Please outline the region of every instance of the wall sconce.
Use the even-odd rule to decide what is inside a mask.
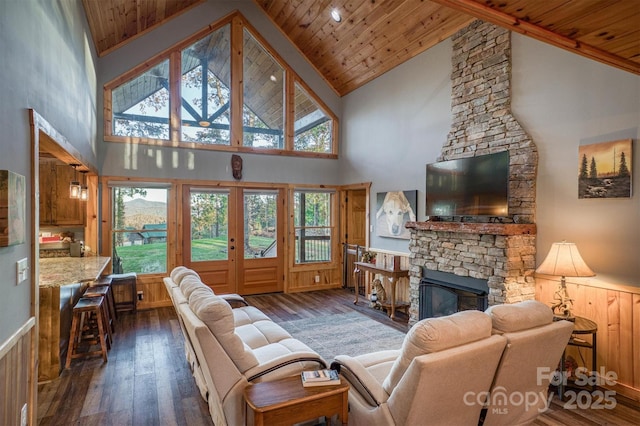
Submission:
[[[83,175],[83,181],[80,192],[79,193],[79,199],[83,201],[87,201],[89,197],[88,188],[86,184],[86,175],[87,171],[80,171]]]
[[[590,277],[596,275],[586,264],[582,258],[575,244],[564,241],[553,243],[547,256],[540,266],[536,269],[536,273],[550,275],[561,276],[561,281],[554,295],[554,302],[552,306],[555,316],[563,319],[572,320],[574,319],[570,309],[573,303],[567,292],[565,277]]]
[[[70,165],[74,170],[74,180],[70,182],[69,189],[69,197],[72,199],[77,199],[80,197],[81,187],[80,183],[77,179],[77,168],[80,164],[70,164]]]

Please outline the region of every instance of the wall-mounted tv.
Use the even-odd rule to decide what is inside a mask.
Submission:
[[[483,216],[504,217],[508,216],[509,160],[509,151],[504,151],[497,153],[445,161],[427,165],[426,176],[426,216]]]

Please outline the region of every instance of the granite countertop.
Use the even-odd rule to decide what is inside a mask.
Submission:
[[[101,275],[111,258],[98,256],[87,256],[83,257],[71,257],[41,258],[39,261],[39,287],[59,287],[64,285],[95,280]]]

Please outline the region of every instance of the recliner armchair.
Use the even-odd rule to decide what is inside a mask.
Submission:
[[[331,367],[338,369],[351,385],[349,393],[349,424],[373,426],[433,424],[438,425],[464,424],[468,425],[477,424],[483,405],[476,403],[477,398],[488,393],[506,343],[506,337],[492,334],[491,318],[485,313],[477,311],[463,311],[446,317],[430,318],[418,322],[409,330],[400,351],[382,351],[354,357],[338,355]]]
[[[507,426],[528,424],[534,421],[538,415],[548,409],[550,377],[556,369],[573,330],[574,324],[566,320],[554,321],[552,310],[542,302],[532,300],[513,304],[494,305],[486,311],[492,319],[493,333],[503,335],[507,340],[507,345],[502,356],[491,390],[483,422],[484,426],[502,425]]]

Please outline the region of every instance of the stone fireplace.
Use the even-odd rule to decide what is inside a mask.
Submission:
[[[509,172],[509,216],[491,221],[482,217],[432,217],[426,222],[414,222],[406,225],[411,230],[410,251],[410,325],[419,319],[420,283],[423,277],[423,269],[486,281],[488,285],[487,305],[510,303],[534,298],[535,293],[533,273],[535,268],[536,241],[535,210],[536,179],[538,159],[536,145],[511,113],[511,40],[509,31],[481,21],[477,21],[453,36],[452,77],[452,126],[438,161],[488,154],[508,150],[510,155]]]

